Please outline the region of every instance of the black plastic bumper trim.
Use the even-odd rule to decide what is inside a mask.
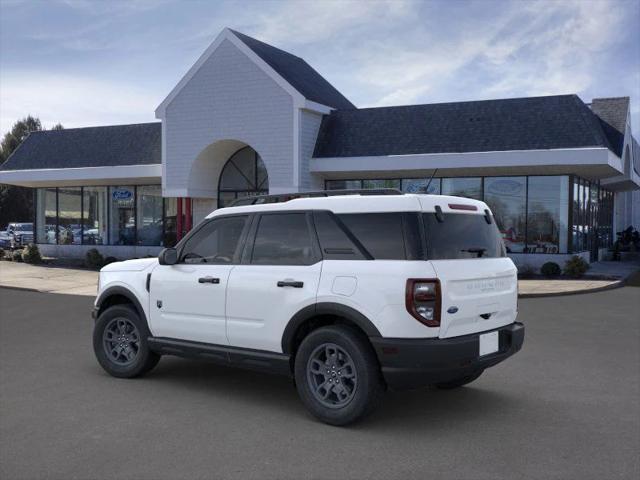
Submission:
[[[517,322],[500,328],[463,336],[449,338],[407,339],[375,337],[370,338],[381,366],[383,375],[388,386],[393,390],[403,390],[422,387],[436,383],[451,381],[460,377],[494,366],[514,354],[522,348],[525,328],[522,323]],[[499,351],[479,358],[479,336],[493,331],[499,331]]]

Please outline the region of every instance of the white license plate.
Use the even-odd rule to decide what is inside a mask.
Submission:
[[[499,332],[495,331],[496,332],[485,333],[487,334],[481,334],[479,338],[479,356],[482,356],[497,352],[499,348]]]

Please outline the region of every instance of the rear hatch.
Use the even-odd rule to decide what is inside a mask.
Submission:
[[[439,279],[442,303],[440,333],[441,338],[452,337],[490,330],[515,322],[517,313],[517,269],[513,263],[506,255],[500,234],[491,215],[477,210],[455,212],[448,209],[444,212],[423,214],[427,241],[427,254]]]

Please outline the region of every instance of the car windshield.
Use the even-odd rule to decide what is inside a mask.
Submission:
[[[496,227],[494,218],[490,217],[491,223],[487,222],[485,215],[477,214],[466,214],[454,213],[442,214],[439,220],[435,213],[423,213],[427,240],[427,250],[428,258],[433,260],[448,259],[494,258],[506,256],[500,232]]]
[[[31,224],[16,224],[12,226],[12,227],[14,231],[31,231],[32,227]]]

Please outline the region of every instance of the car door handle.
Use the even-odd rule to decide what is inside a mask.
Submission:
[[[198,279],[198,282],[202,284],[206,283],[215,284],[219,284],[221,279],[208,276],[205,277],[202,277]]]
[[[299,288],[303,288],[304,284],[302,281],[285,280],[283,281],[278,281],[277,284],[278,287],[288,287]]]

